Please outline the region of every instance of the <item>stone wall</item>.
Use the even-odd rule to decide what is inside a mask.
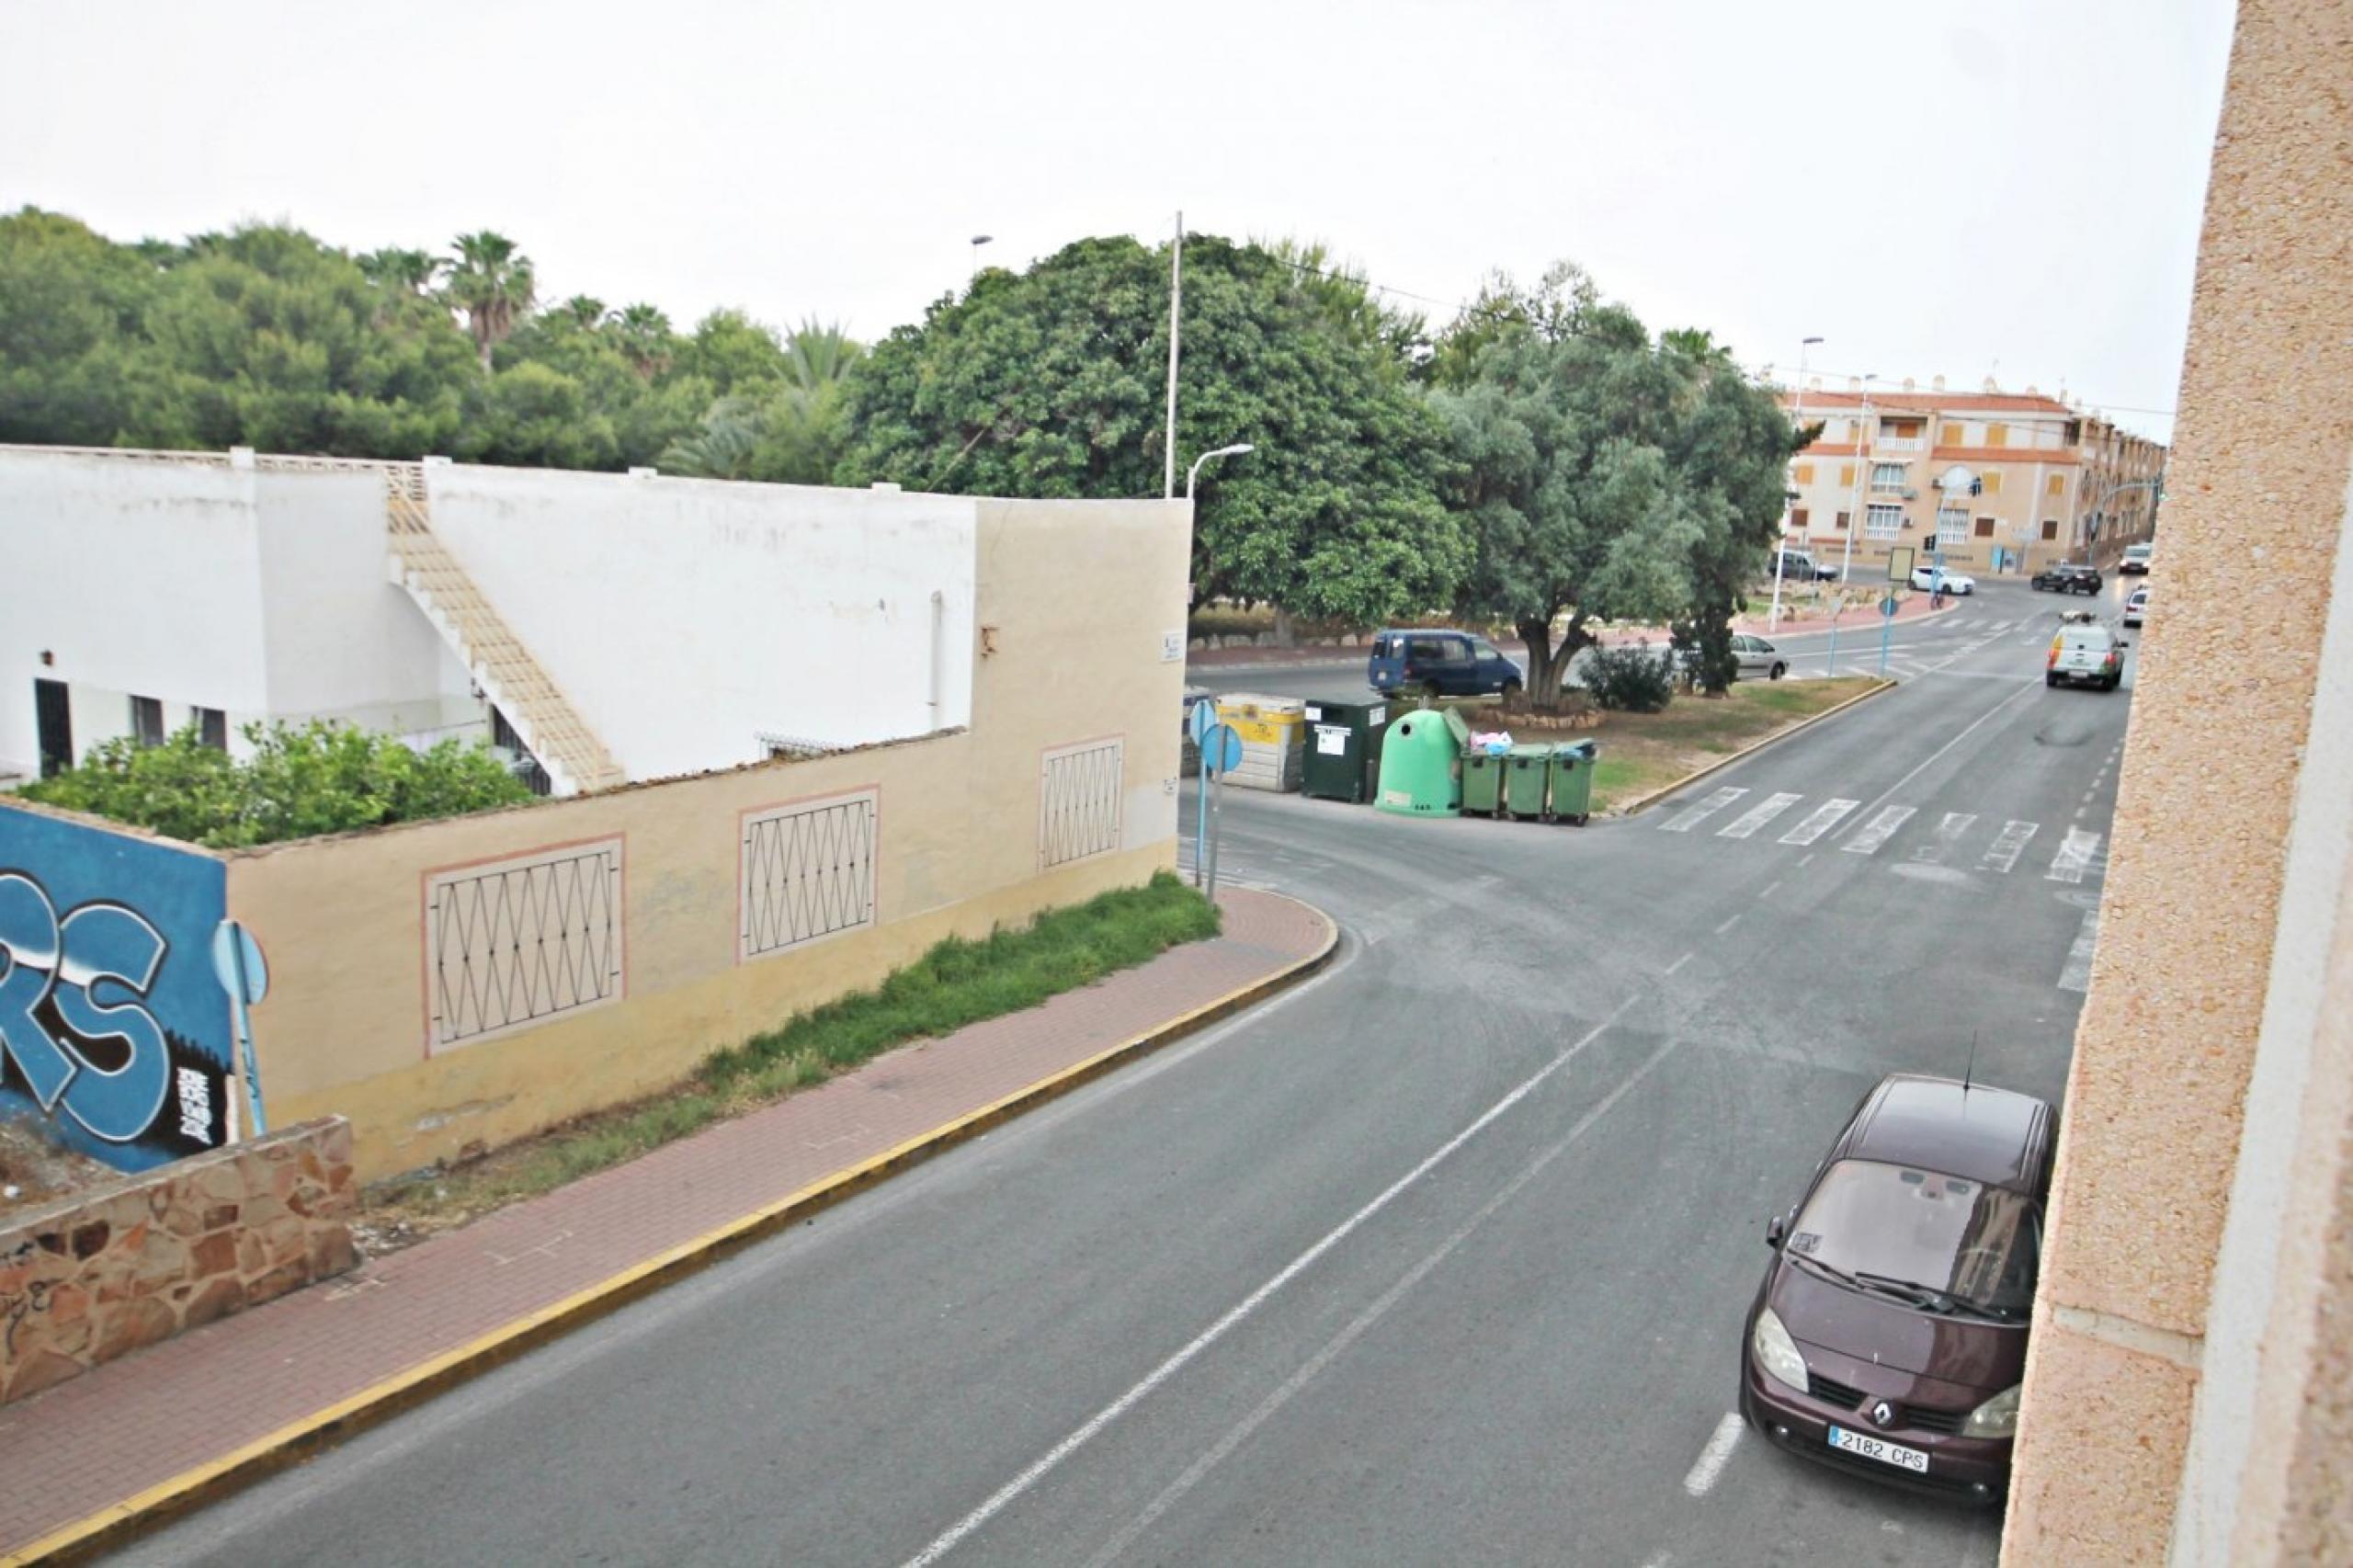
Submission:
[[[354,1267],[358,1260],[347,1223],[355,1207],[350,1129],[342,1119],[329,1117],[130,1176],[31,1210],[0,1226],[0,1403],[25,1397],[103,1362]]]

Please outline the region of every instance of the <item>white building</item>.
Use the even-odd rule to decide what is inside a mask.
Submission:
[[[426,742],[447,735],[490,737],[538,760],[556,793],[732,766],[790,748],[828,749],[965,725],[971,707],[977,501],[965,497],[531,470],[223,454],[0,447],[0,780],[53,770],[116,735],[156,739],[188,723],[232,750],[249,722],[334,719]]]

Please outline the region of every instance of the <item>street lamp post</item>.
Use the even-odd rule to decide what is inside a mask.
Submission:
[[[979,248],[993,242],[993,235],[983,233],[972,235],[970,242],[971,245],[972,265],[968,279],[968,289],[972,280],[976,279]]]
[[[1778,629],[1788,543],[1786,519],[1776,557],[1772,602],[1768,617],[1768,633]],[[1806,363],[1810,347],[1824,341],[1819,335],[1802,338],[1801,359],[1795,403],[1795,423],[1802,431]]]
[[[1864,471],[1868,465],[1864,434],[1871,423],[1870,384],[1875,379],[1875,372],[1861,377],[1862,395],[1857,432],[1856,489],[1844,531],[1844,543],[1839,578],[1842,597],[1848,587],[1851,569],[1853,530],[1857,514],[1862,510],[1864,489]],[[1835,676],[1839,619],[1834,613],[1828,653],[1827,674]]]
[[[1201,453],[1189,467],[1187,478],[1186,498],[1189,504],[1193,500],[1197,477],[1202,466],[1211,460],[1229,456],[1236,456],[1249,453],[1255,449],[1251,443],[1238,443]]]

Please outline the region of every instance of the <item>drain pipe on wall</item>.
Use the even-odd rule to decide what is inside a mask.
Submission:
[[[931,610],[929,675],[929,690],[930,729],[935,733],[943,727],[941,721],[942,692],[944,682],[942,665],[944,650],[945,599],[943,591],[935,589],[930,596]]]

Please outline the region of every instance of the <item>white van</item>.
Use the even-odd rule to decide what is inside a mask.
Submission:
[[[2054,635],[2047,657],[2046,686],[2055,687],[2063,685],[2086,685],[2113,692],[2121,681],[2123,650],[2130,646],[2109,626],[2097,620],[2069,619]]]
[[[2151,569],[2154,553],[2154,543],[2141,542],[2126,546],[2118,568],[2120,574],[2147,574]]]

